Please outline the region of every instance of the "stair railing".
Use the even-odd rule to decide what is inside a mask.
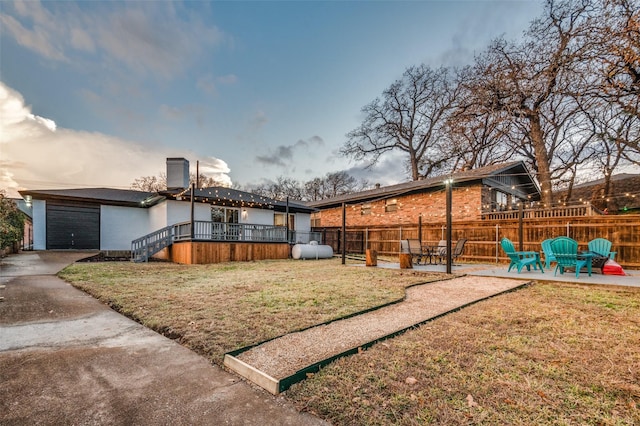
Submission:
[[[167,247],[173,243],[173,225],[158,230],[132,241],[132,247],[131,254],[133,262],[146,262],[154,254]]]

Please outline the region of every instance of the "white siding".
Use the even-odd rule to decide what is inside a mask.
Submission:
[[[191,213],[190,202],[168,200],[164,203],[167,204],[166,224],[163,226],[172,225],[178,223],[190,221]],[[211,220],[211,205],[203,203],[194,203],[194,220],[209,221]]]
[[[254,224],[265,225],[274,225],[274,214],[273,210],[260,209],[248,208],[242,208],[240,216],[240,223]],[[243,218],[242,210],[245,210],[247,212],[246,219]]]
[[[311,230],[311,215],[306,213],[296,213],[295,220],[296,231],[303,232],[310,232]]]
[[[170,225],[190,221],[190,202],[167,200],[147,209],[135,207],[107,206],[101,206],[100,230],[100,250],[130,250],[132,240]],[[33,200],[33,246],[35,250],[46,250],[46,202],[42,200]],[[239,223],[266,225],[274,225],[274,211],[269,209],[240,208]],[[211,221],[211,205],[204,203],[195,203],[194,208],[195,220]],[[303,233],[310,232],[310,215],[305,213],[296,213],[295,223],[296,231]]]
[[[46,202],[43,200],[32,200],[33,210],[32,209],[33,226],[33,246],[34,250],[46,250]]]
[[[167,202],[162,202],[154,206],[149,209],[149,227],[147,233],[150,233],[163,228],[167,226]]]
[[[149,232],[149,209],[133,207],[109,206],[101,205],[100,232],[101,237],[100,246],[100,250],[130,250],[132,240],[145,235]]]

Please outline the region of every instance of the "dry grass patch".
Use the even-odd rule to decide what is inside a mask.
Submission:
[[[337,259],[314,261],[270,261],[230,263],[210,265],[179,265],[167,263],[134,264],[129,262],[77,263],[63,270],[59,275],[77,287],[87,292],[120,312],[208,357],[214,362],[220,364],[224,353],[273,338],[287,333],[378,306],[404,297],[404,289],[407,285],[441,279],[444,275],[418,272],[347,266],[343,266]]]
[[[520,425],[545,424],[568,425],[640,425],[640,290],[551,283],[539,284],[476,304],[393,339],[381,343],[355,356],[338,360],[308,380],[295,385],[285,394],[302,409],[315,413],[337,425],[509,424]]]

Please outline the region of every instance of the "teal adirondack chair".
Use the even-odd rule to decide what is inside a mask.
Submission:
[[[556,262],[556,259],[553,252],[551,248],[551,241],[554,239],[545,239],[541,244],[545,260],[545,267],[549,270],[551,266],[551,262]]]
[[[578,259],[578,242],[568,237],[559,237],[551,241],[551,248],[556,258],[557,265],[554,273],[554,277],[559,270],[561,274],[564,274],[565,268],[575,268],[576,277],[578,278],[580,273],[580,269],[585,266],[590,259]]]
[[[612,243],[606,239],[602,238],[596,238],[596,239],[589,241],[588,245],[589,251],[608,257],[613,261],[617,252],[610,252]]]
[[[515,265],[519,274],[524,266],[529,271],[532,264],[536,270],[538,265],[540,266],[540,270],[544,273],[543,266],[537,252],[529,251],[516,251],[513,244],[509,239],[505,237],[501,241],[501,246],[511,261],[508,269],[508,273]]]

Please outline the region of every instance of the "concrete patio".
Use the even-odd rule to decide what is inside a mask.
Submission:
[[[555,265],[550,269],[545,269],[543,273],[539,269],[528,271],[524,268],[519,275],[514,268],[508,273],[508,264],[504,263],[484,264],[456,262],[452,267],[452,273],[459,274],[465,274],[475,276],[492,276],[496,277],[545,281],[567,282],[584,284],[609,285],[640,287],[640,270],[633,270],[625,269],[626,276],[607,275],[594,271],[590,277],[585,270],[581,272],[579,278],[575,278],[575,273],[570,272],[554,275]],[[413,270],[424,271],[439,272],[446,273],[446,264],[413,265]],[[392,262],[378,261],[378,267],[397,269],[401,266],[396,262]]]

